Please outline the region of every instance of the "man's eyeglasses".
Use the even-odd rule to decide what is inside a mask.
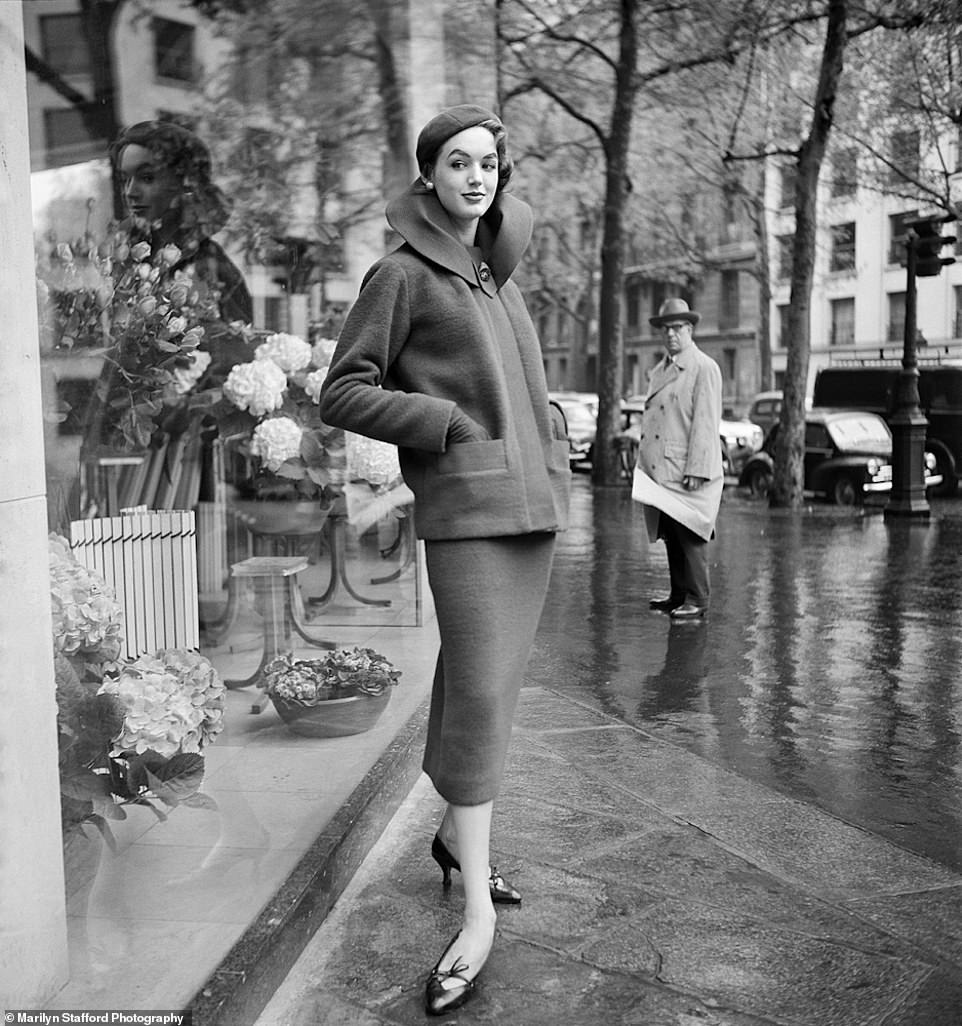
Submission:
[[[688,322],[680,322],[682,323],[666,324],[663,328],[665,334],[673,334],[671,333],[679,334],[684,329],[692,327]]]

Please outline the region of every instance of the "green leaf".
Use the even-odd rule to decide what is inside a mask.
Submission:
[[[202,757],[194,753],[188,753],[175,756],[156,774],[148,770],[146,775],[150,791],[160,800],[173,807],[197,793],[203,778],[204,767]]]
[[[301,480],[306,476],[307,470],[304,466],[292,460],[286,460],[274,473],[278,476],[286,479],[295,480]]]
[[[300,454],[305,463],[309,467],[317,467],[323,464],[325,457],[325,448],[317,437],[315,433],[311,432],[305,432],[302,436],[300,447]]]
[[[181,802],[182,805],[193,808],[203,809],[216,812],[219,808],[215,800],[208,795],[198,791]]]
[[[110,777],[105,774],[97,774],[90,771],[85,771],[66,777],[62,780],[60,789],[63,794],[71,798],[81,800],[107,799],[111,796]]]

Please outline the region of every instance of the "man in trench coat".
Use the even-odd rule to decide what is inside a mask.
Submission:
[[[676,620],[700,620],[709,607],[710,585],[707,545],[713,536],[724,483],[720,436],[722,374],[716,362],[696,347],[692,332],[700,317],[682,298],[667,299],[649,323],[665,332],[665,356],[652,370],[642,423],[633,497],[643,503],[649,540],[665,540],[670,574],[670,595],[650,601],[651,609],[666,611]]]

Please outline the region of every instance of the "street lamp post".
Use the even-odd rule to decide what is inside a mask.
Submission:
[[[919,380],[916,352],[917,320],[917,277],[935,276],[941,273],[942,266],[954,262],[952,257],[939,257],[939,251],[944,245],[954,242],[954,238],[941,236],[939,225],[954,219],[952,214],[918,219],[907,225],[905,315],[902,366],[898,379],[897,408],[889,422],[893,437],[892,466],[892,488],[885,512],[885,518],[904,518],[927,519],[930,515],[930,508],[925,495],[924,472],[924,448],[928,421],[920,409]]]

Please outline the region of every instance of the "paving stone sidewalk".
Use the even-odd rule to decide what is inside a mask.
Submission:
[[[458,876],[447,895],[428,852],[443,806],[422,776],[257,1021],[257,1026],[404,1026],[429,1022],[526,1026],[761,1026],[958,1026],[962,1021],[962,876],[602,713],[599,709],[542,686],[523,688],[509,765],[494,824],[494,861],[525,897],[522,906],[500,908],[496,946],[468,1005],[435,1021],[422,1012],[423,983],[429,969],[458,926],[461,897]]]

